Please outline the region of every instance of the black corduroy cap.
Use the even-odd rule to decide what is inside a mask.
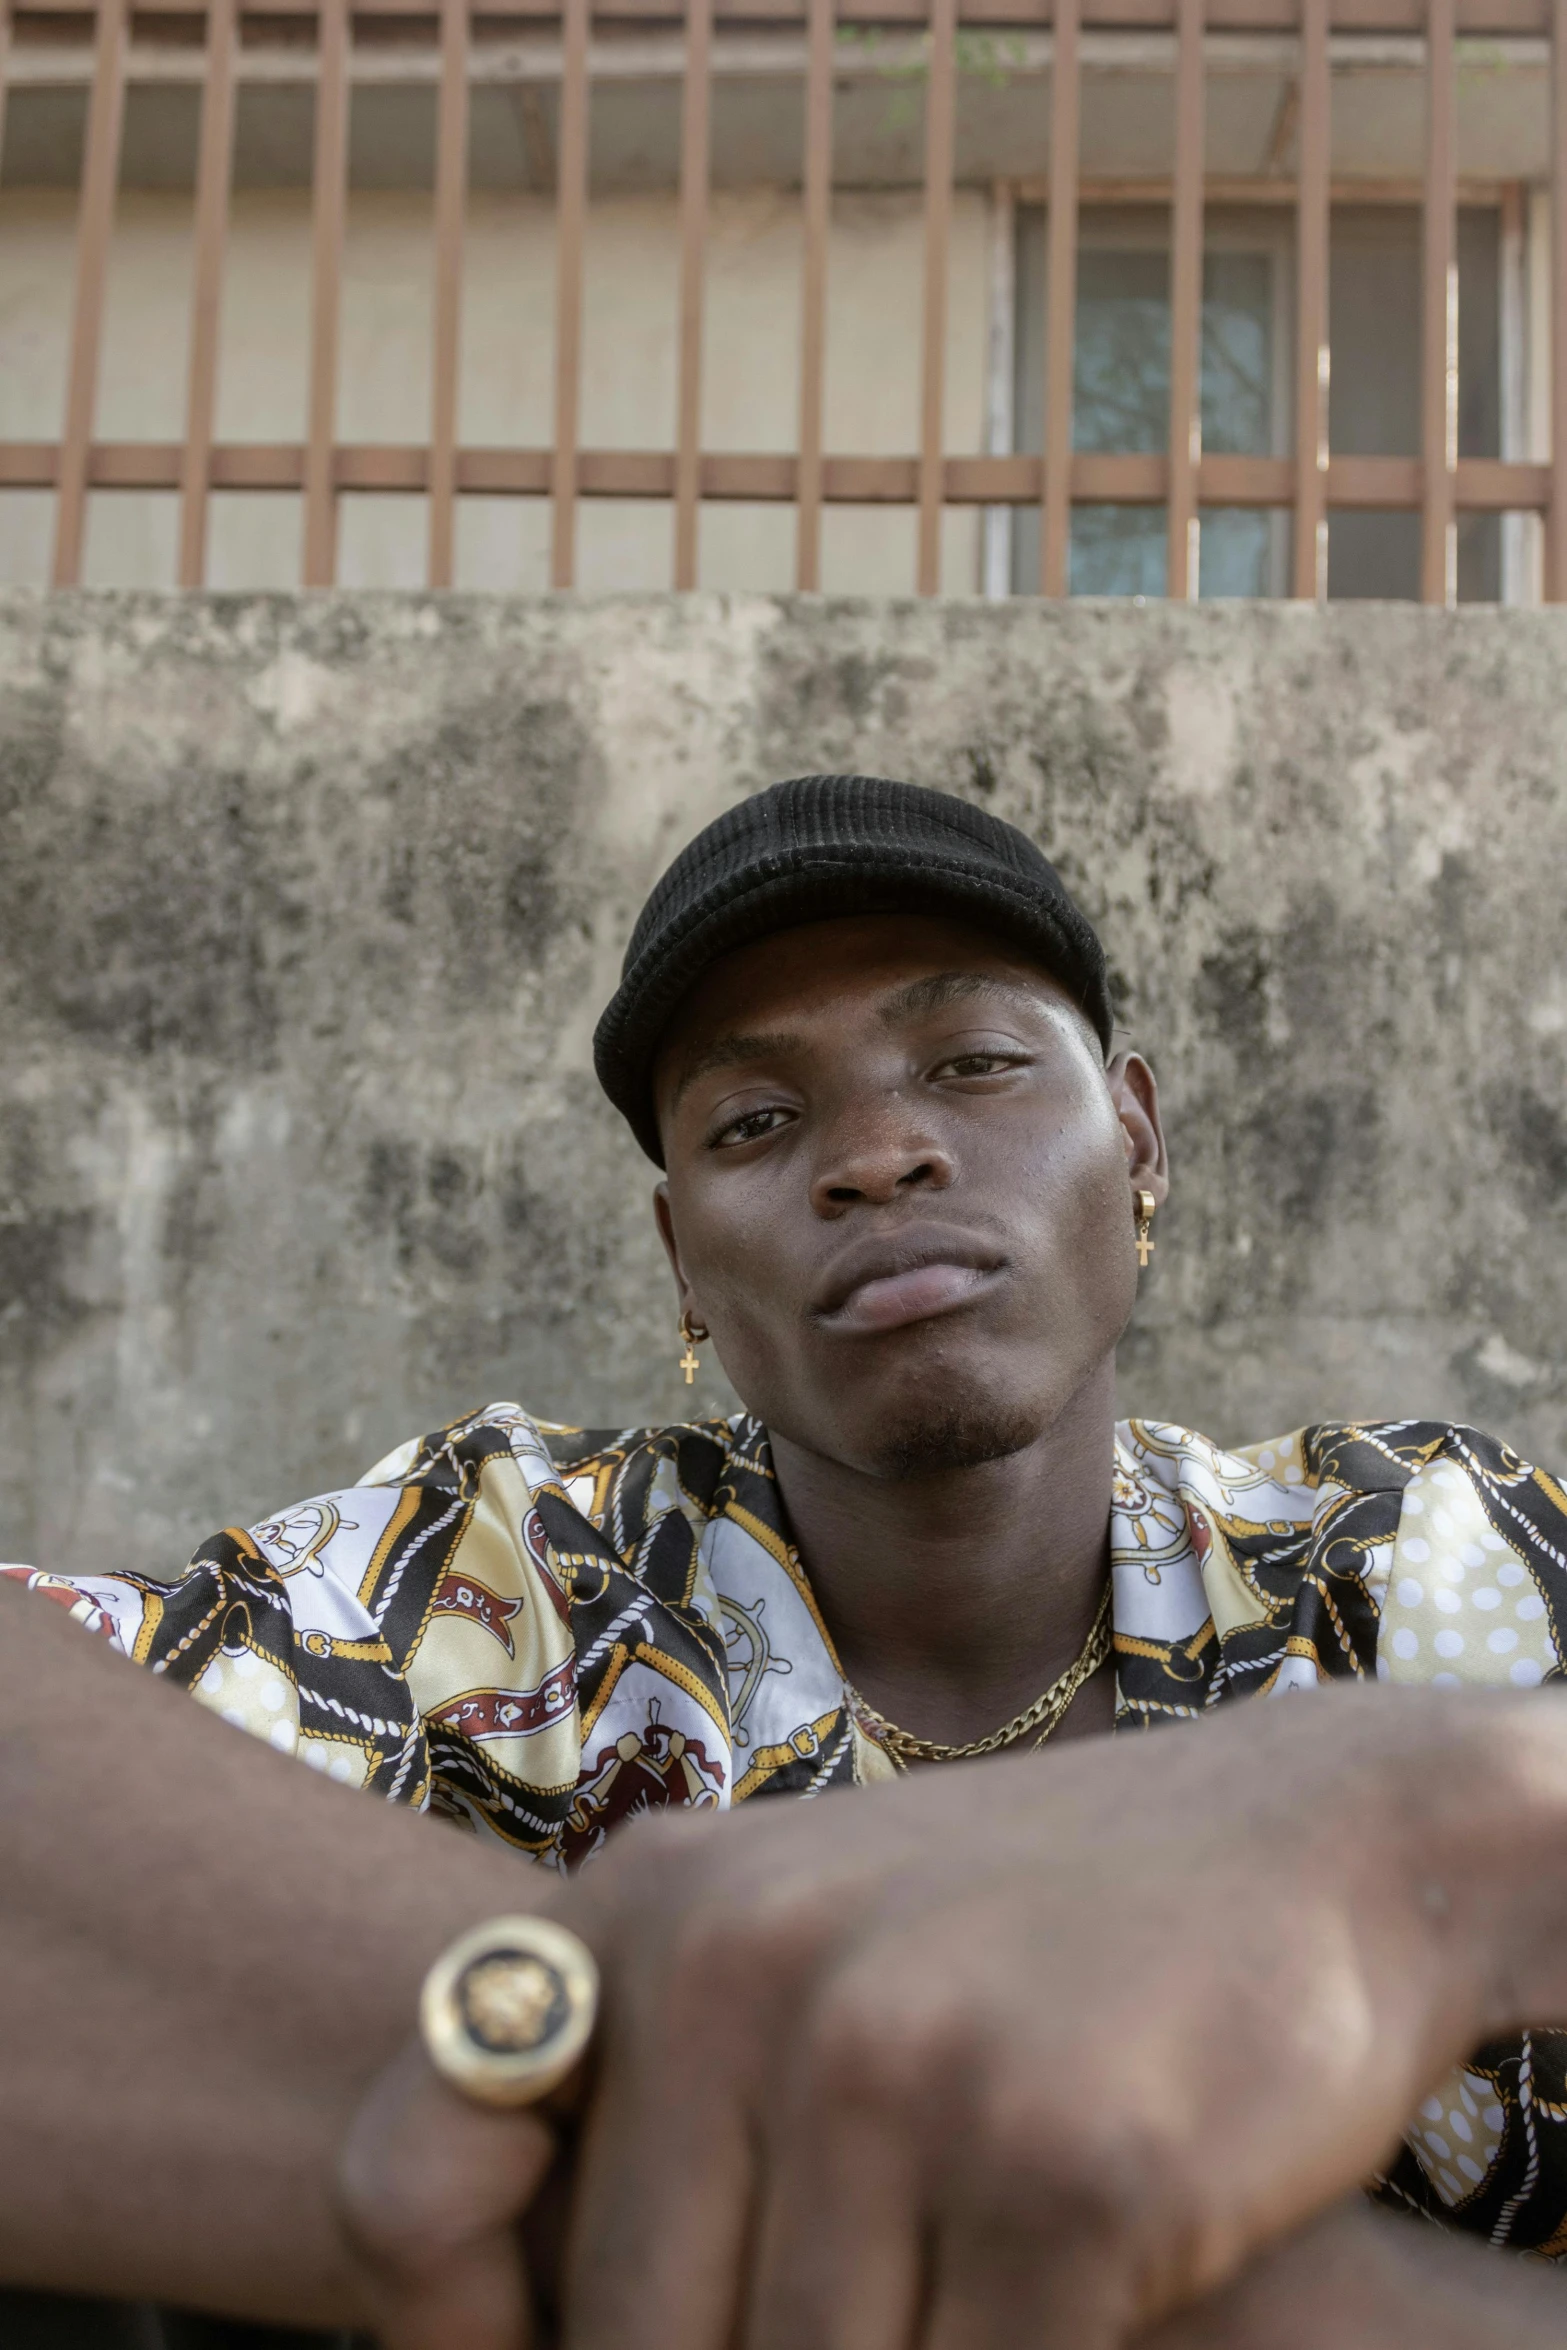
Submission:
[[[664,1164],[651,1086],[659,1040],[683,998],[716,957],[770,932],[837,916],[909,910],[956,915],[997,931],[1022,948],[1070,992],[1109,1051],[1113,1016],[1103,951],[1098,937],[1043,854],[1022,831],[952,795],[883,778],[828,774],[782,781],[728,809],[682,851],[655,885],[635,925],[623,964],[621,984],[597,1025],[593,1052],[599,1080],[651,1159]]]

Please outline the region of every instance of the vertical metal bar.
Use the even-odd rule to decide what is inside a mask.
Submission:
[[[1051,101],[1051,157],[1049,199],[1043,487],[1041,515],[1040,588],[1044,596],[1063,597],[1068,589],[1071,509],[1070,498],[1073,415],[1080,99],[1079,46],[1080,0],[1056,0]]]
[[[1499,208],[1500,252],[1498,303],[1500,414],[1499,455],[1506,462],[1530,457],[1527,351],[1528,337],[1528,291],[1526,275],[1527,185],[1514,179],[1503,184]],[[1500,600],[1505,606],[1537,601],[1535,551],[1539,544],[1538,516],[1517,511],[1501,516]]]
[[[1328,291],[1330,216],[1330,129],[1329,0],[1302,0],[1297,213],[1297,276],[1295,439],[1296,467],[1292,590],[1297,598],[1318,599],[1326,595],[1327,560],[1326,474],[1328,461],[1330,369]]]
[[[1427,138],[1423,217],[1422,352],[1422,450],[1424,483],[1422,517],[1421,599],[1431,604],[1456,601],[1456,537],[1454,483],[1457,454],[1457,289],[1454,136],[1454,0],[1427,0]]]
[[[349,0],[320,0],[313,180],[313,239],[310,367],[304,482],[303,580],[306,587],[330,586],[335,575],[337,519],[334,461],[341,270],[346,221],[347,172]]]
[[[592,0],[563,0],[563,57],[557,167],[555,408],[552,462],[551,583],[558,590],[574,585],[585,230],[589,159],[588,46]]]
[[[686,38],[681,137],[679,318],[674,553],[674,585],[678,591],[693,588],[697,582],[700,469],[703,313],[709,161],[712,0],[686,0]]]
[[[454,562],[457,417],[464,225],[468,158],[468,0],[441,0],[441,41],[434,218],[434,335],[428,495],[428,582],[433,590],[452,586]]]
[[[106,269],[113,224],[124,110],[127,0],[100,0],[78,219],[75,298],[63,436],[60,455],[51,580],[55,588],[73,586],[79,581],[85,529],[88,468],[96,401]]]
[[[801,366],[797,516],[796,585],[805,592],[819,587],[825,360],[825,300],[832,185],[834,0],[808,0],[803,229]]]
[[[183,588],[199,588],[205,579],[210,459],[214,425],[222,276],[230,195],[235,105],[234,55],[237,30],[237,0],[210,0],[196,194],[192,311],[185,436],[181,465],[178,583]]]
[[[957,0],[931,0],[929,65],[926,98],[924,261],[917,592],[931,596],[939,591],[940,575],[944,441],[944,404],[949,252],[954,136]]]
[[[1199,525],[1196,503],[1196,470],[1201,454],[1201,411],[1200,400],[1205,112],[1203,41],[1204,0],[1177,0],[1176,122],[1170,293],[1170,375],[1167,531],[1167,592],[1171,598],[1190,598],[1198,593]]]
[[[0,5],[0,163],[3,163],[6,114],[6,99],[10,35],[10,12],[8,6]]]
[[[1549,398],[1551,490],[1545,569],[1545,597],[1549,602],[1567,602],[1567,0],[1552,0],[1551,108],[1552,172],[1551,203],[1550,391]]]
[[[986,452],[994,456],[1013,455],[1016,447],[1016,190],[1011,180],[993,182],[989,207],[988,303],[986,366]],[[980,590],[988,599],[1003,600],[1012,594],[1014,513],[1010,504],[984,507],[980,557]]]

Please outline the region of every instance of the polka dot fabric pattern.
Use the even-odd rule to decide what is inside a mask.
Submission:
[[[359,1484],[215,1536],[176,1577],[61,1575],[1,1568],[252,1736],[383,1799],[438,1811],[548,1867],[576,1867],[637,1812],[794,1797],[895,1776],[895,1766],[851,1712],[842,1672],[788,1527],[764,1426],[750,1418],[596,1433],[537,1421],[513,1403],[494,1403],[387,1456]],[[1533,1689],[1561,1677],[1567,1634],[1567,1494],[1501,1444],[1466,1429],[1428,1423],[1328,1424],[1232,1451],[1177,1426],[1131,1420],[1117,1431],[1110,1532],[1118,1735],[1195,1722],[1214,1707],[1350,1678]],[[1497,2243],[1567,2254],[1567,2033],[1540,2030],[1480,2049],[1427,2098],[1378,2194]]]
[[[1417,1470],[1404,1491],[1379,1648],[1379,1668],[1387,1679],[1451,1686],[1475,1682],[1522,1688],[1537,1687],[1558,1665],[1556,1608],[1564,1573],[1561,1556],[1540,1541],[1545,1530],[1517,1517],[1513,1504],[1518,1478],[1442,1456]]]

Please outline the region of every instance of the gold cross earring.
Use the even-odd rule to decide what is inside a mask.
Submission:
[[[1146,1189],[1139,1189],[1135,1192],[1136,1244],[1140,1268],[1146,1269],[1156,1246],[1150,1235],[1151,1222],[1157,1205],[1154,1195]]]
[[[707,1340],[710,1334],[706,1326],[692,1321],[688,1311],[682,1311],[679,1324],[680,1334],[684,1342],[684,1351],[676,1366],[683,1372],[686,1385],[692,1385],[701,1360],[695,1350],[697,1345]]]

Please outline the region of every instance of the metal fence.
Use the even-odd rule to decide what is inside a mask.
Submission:
[[[552,583],[572,586],[580,499],[663,499],[672,507],[672,585],[695,586],[702,501],[780,501],[795,509],[797,585],[818,585],[823,505],[885,503],[917,509],[916,590],[937,591],[943,509],[963,505],[1037,510],[1042,592],[1066,593],[1072,507],[1093,502],[1164,507],[1169,595],[1196,594],[1200,507],[1285,509],[1293,516],[1292,593],[1325,593],[1328,511],[1356,507],[1420,512],[1424,600],[1450,602],[1456,591],[1456,519],[1461,512],[1538,514],[1545,522],[1544,594],[1567,598],[1567,0],[927,0],[611,0],[606,16],[683,30],[676,429],[670,451],[591,449],[579,445],[593,0],[376,0],[370,17],[330,0],[159,0],[156,19],[133,18],[129,0],[32,0],[0,19],[0,105],[9,57],[39,26],[73,28],[92,42],[67,382],[59,441],[0,443],[0,488],[55,490],[52,580],[61,587],[79,580],[89,491],[127,489],[178,492],[180,584],[202,585],[211,490],[303,491],[303,584],[332,584],[341,492],[424,492],[428,503],[428,583],[452,583],[456,502],[467,492],[549,500]],[[1041,455],[953,456],[944,449],[946,322],[960,26],[1049,29],[1048,281]],[[705,453],[701,440],[704,276],[715,19],[720,26],[792,26],[804,35],[803,256],[797,449],[794,454]],[[1171,215],[1169,438],[1163,455],[1073,448],[1074,308],[1079,206],[1080,36],[1084,26],[1174,30],[1174,170],[1159,193]],[[1460,35],[1546,35],[1551,47],[1550,459],[1533,462],[1458,455],[1455,42]],[[848,24],[919,29],[925,38],[921,389],[918,447],[902,457],[837,454],[823,447],[828,245],[832,203],[835,45]],[[1422,211],[1421,454],[1349,457],[1329,449],[1330,34],[1344,30],[1423,34],[1427,101]],[[1293,455],[1204,454],[1200,385],[1205,179],[1205,33],[1291,32],[1298,44]],[[553,442],[547,447],[463,447],[456,431],[469,115],[475,37],[523,21],[559,29]],[[348,109],[355,38],[400,21],[408,39],[429,42],[437,85],[431,429],[423,445],[352,444],[338,440],[339,307],[348,195]],[[315,103],[307,427],[303,444],[219,443],[214,436],[219,324],[238,84],[250,44],[285,22],[312,32]],[[94,439],[100,346],[129,67],[144,23],[204,36],[187,399],[183,440],[175,444]]]

